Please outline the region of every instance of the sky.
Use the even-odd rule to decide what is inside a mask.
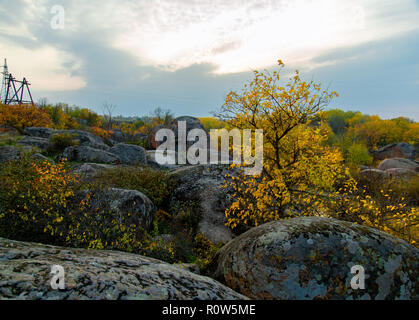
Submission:
[[[220,0],[66,0],[0,0],[0,59],[7,58],[9,70],[17,79],[25,77],[31,82],[31,90],[35,100],[46,96],[51,103],[62,102],[90,108],[101,114],[105,102],[116,105],[115,113],[127,116],[148,115],[156,108],[170,109],[175,115],[206,116],[219,110],[229,90],[240,90],[252,77],[252,70],[273,70],[279,58],[287,65],[282,72],[285,80],[292,71],[298,69],[304,79],[317,81],[340,94],[328,107],[379,115],[382,119],[403,116],[419,121],[419,0]]]

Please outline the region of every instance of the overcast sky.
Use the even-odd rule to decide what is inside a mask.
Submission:
[[[419,0],[211,0],[89,0],[53,1],[45,0],[0,0],[0,59],[7,58],[10,72],[17,78],[26,76],[32,84],[31,89],[35,100],[46,96],[51,103],[61,101],[91,108],[101,113],[101,105],[106,101],[117,105],[116,113],[126,115],[147,115],[157,107],[171,110],[177,115],[205,116],[220,108],[228,91],[242,88],[245,82],[251,79],[251,69],[271,69],[279,58],[288,66],[284,74],[298,68],[306,79],[319,81],[341,94],[330,106],[372,114],[377,114],[384,118],[406,116],[419,121]],[[56,8],[64,8],[64,21],[57,13]],[[57,28],[63,20],[63,29]]]

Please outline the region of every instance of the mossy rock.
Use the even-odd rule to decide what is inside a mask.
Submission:
[[[419,299],[419,250],[404,241],[372,228],[338,220],[316,217],[303,217],[268,223],[252,229],[231,241],[218,251],[206,273],[237,291],[251,298],[260,299],[359,299]],[[352,289],[351,282],[354,276],[351,272],[351,268],[357,264],[365,269],[365,289]]]

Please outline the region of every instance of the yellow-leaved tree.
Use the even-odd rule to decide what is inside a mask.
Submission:
[[[301,210],[295,210],[305,198],[300,195],[332,191],[338,182],[347,178],[347,173],[342,165],[343,159],[341,152],[326,145],[330,128],[322,123],[312,124],[311,119],[321,111],[337,93],[322,89],[320,84],[313,82],[306,82],[301,79],[298,71],[289,79],[288,83],[281,85],[280,71],[266,72],[254,71],[254,78],[240,93],[234,92],[229,93],[219,115],[231,127],[241,129],[263,129],[263,154],[264,158],[262,174],[255,176],[246,176],[242,170],[237,176],[231,175],[226,185],[234,190],[233,203],[226,211],[229,226],[233,228],[239,225],[255,226],[270,221],[301,214]],[[279,60],[279,67],[283,68],[284,64]]]
[[[407,199],[408,191],[401,187],[407,184],[402,181],[376,181],[367,188],[360,182],[352,178],[345,164],[340,150],[327,144],[331,128],[323,121],[322,110],[338,93],[322,89],[319,83],[302,81],[297,70],[286,84],[281,85],[279,70],[272,73],[254,71],[254,79],[240,92],[229,92],[219,116],[230,128],[247,129],[263,129],[263,147],[255,148],[255,152],[263,152],[263,170],[258,176],[246,175],[243,167],[249,164],[232,165],[233,169],[224,187],[232,189],[232,205],[226,209],[227,225],[233,229],[238,227],[239,231],[271,221],[299,216],[323,216],[362,224],[385,231],[417,245],[419,236],[419,212],[415,198]],[[417,183],[418,179],[410,181],[411,185]],[[279,67],[283,68],[284,64],[279,60]],[[382,188],[376,193],[376,187]]]

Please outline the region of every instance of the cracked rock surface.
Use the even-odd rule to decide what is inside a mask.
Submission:
[[[158,260],[124,252],[65,248],[47,245],[14,241],[0,238],[0,299],[145,299],[183,299],[187,300],[196,299],[208,300],[229,299],[248,299],[212,279],[192,273],[174,265],[167,264]],[[51,286],[51,269],[53,265],[61,265],[65,272],[65,289],[53,290]]]
[[[347,222],[317,217],[303,217],[268,223],[252,229],[236,238],[220,249],[207,271],[209,275],[226,284],[231,288],[251,298],[262,299],[373,299],[379,300],[390,299],[419,299],[419,250],[404,241],[377,230]],[[351,273],[351,268],[356,265],[363,266],[365,273],[365,289],[352,290],[351,281],[355,275]]]

